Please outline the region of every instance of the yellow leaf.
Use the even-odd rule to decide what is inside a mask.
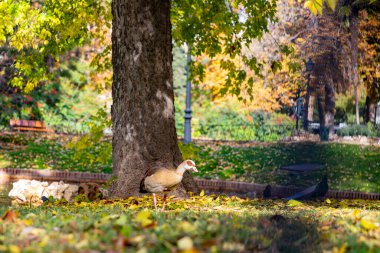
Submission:
[[[361,226],[368,230],[375,229],[377,227],[376,224],[373,223],[373,222],[363,219],[360,222]]]
[[[327,202],[325,203],[331,204],[331,200],[327,198],[325,201]]]
[[[191,250],[193,247],[193,242],[191,238],[187,236],[184,237],[178,240],[177,245],[179,250],[185,251],[187,250]]]
[[[345,253],[347,248],[347,243],[344,243],[339,249],[338,253]]]
[[[305,2],[304,7],[305,8],[309,9],[315,16],[317,14],[316,9],[315,9],[311,0],[309,0]]]
[[[359,215],[361,214],[360,210],[354,210],[352,214],[353,214],[353,216],[357,219],[359,219]]]
[[[289,200],[287,203],[288,206],[296,206],[303,205],[303,203],[299,201],[295,200]]]
[[[322,14],[322,4],[323,4],[322,0],[309,0],[305,2],[304,7],[304,8],[308,8],[313,14],[313,15]]]
[[[42,248],[43,247],[44,247],[48,244],[50,240],[49,236],[45,235],[47,236],[44,236],[38,245],[38,246]]]
[[[20,253],[21,252],[20,248],[16,245],[10,245],[9,248],[9,252],[12,253]]]
[[[141,211],[137,214],[136,221],[143,227],[147,226],[152,223],[152,222],[151,218],[150,220],[151,212],[147,210],[143,210]]]
[[[323,0],[313,0],[314,5],[320,15],[322,15]]]
[[[331,8],[334,12],[336,7],[337,1],[338,0],[327,0],[327,2],[330,8]]]
[[[200,196],[204,196],[205,194],[204,190],[203,189],[200,193]]]
[[[129,206],[129,209],[133,209],[131,210],[135,209],[140,208],[138,207],[140,206],[136,205],[132,204],[134,205]]]
[[[31,219],[26,219],[21,221],[27,226],[31,226],[33,224],[33,220]]]
[[[186,221],[183,221],[179,223],[178,227],[183,231],[186,233],[191,233],[196,231],[196,226],[195,226],[192,224]]]

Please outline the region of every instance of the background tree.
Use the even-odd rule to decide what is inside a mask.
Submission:
[[[364,122],[366,123],[370,122],[374,123],[375,119],[375,109],[380,99],[380,34],[380,14],[375,12],[367,11],[368,10],[362,12],[359,25],[360,27],[360,40],[359,47],[360,57],[359,61],[360,65],[359,72],[365,86],[367,95],[364,113]]]

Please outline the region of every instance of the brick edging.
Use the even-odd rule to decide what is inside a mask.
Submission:
[[[6,168],[4,169],[0,169],[0,184],[15,181],[21,179],[32,179],[44,181],[62,181],[72,183],[92,182],[102,184],[110,180],[112,175],[108,174],[100,173],[76,172],[47,170],[28,170],[20,169]],[[217,180],[195,179],[200,189],[204,189],[208,193],[236,195],[243,197],[261,197],[263,191],[266,186],[267,185],[242,182]],[[380,194],[376,193],[370,193],[347,191],[328,190],[327,198],[348,199],[357,199],[380,200]],[[284,198],[302,190],[304,188],[281,186],[272,186],[272,196],[276,198]]]
[[[47,181],[61,181],[79,183],[84,182],[105,183],[111,178],[110,174],[99,173],[77,172],[64,171],[46,170],[32,170],[20,169],[7,168],[3,169],[0,169],[0,182],[3,180],[13,181],[21,179],[31,179]]]

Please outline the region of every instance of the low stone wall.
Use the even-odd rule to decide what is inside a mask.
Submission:
[[[103,184],[108,182],[111,178],[111,174],[74,172],[61,171],[41,170],[4,169],[0,169],[0,185],[8,185],[12,182],[22,179],[45,181],[49,182],[60,181],[67,183],[94,183]],[[264,189],[266,185],[232,181],[198,179],[194,179],[200,189],[204,189],[206,193],[213,194],[211,193],[220,194],[235,195],[241,197],[246,197],[250,198],[257,197],[261,197]],[[367,193],[347,191],[340,191],[330,190],[327,194],[327,198],[348,199],[359,199],[380,200],[380,194],[374,193]],[[287,197],[303,189],[302,188],[281,186],[272,186],[272,196],[275,198],[282,198]]]

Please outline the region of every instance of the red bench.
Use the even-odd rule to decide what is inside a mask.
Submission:
[[[11,119],[10,122],[10,127],[12,131],[16,130],[17,131],[28,131],[47,132],[51,132],[49,133],[55,132],[51,129],[47,128],[44,122],[40,121],[28,120],[21,120]]]

